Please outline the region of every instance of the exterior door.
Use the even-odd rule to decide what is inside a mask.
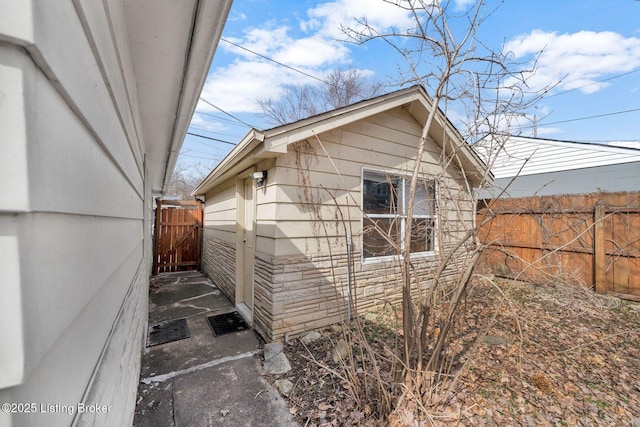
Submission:
[[[236,307],[238,311],[248,322],[252,322],[253,304],[254,263],[255,247],[255,202],[254,198],[255,192],[255,185],[253,179],[245,178],[238,183],[239,196],[238,217],[238,247],[236,273],[237,280],[236,289]]]

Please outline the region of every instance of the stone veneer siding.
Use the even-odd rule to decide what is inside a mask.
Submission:
[[[340,322],[347,314],[347,279],[348,275],[347,254],[296,256],[274,257],[260,253],[255,255],[253,328],[267,341],[281,341],[286,335],[293,338],[309,331]],[[401,302],[402,291],[399,261],[377,262],[361,264],[360,253],[354,252],[353,257],[353,272],[356,282],[353,297],[358,312],[363,312],[386,303],[396,304]],[[203,240],[203,250],[202,269],[221,290],[234,302],[235,296],[235,250],[234,245],[216,238],[205,229]],[[414,258],[412,264],[420,282],[424,284],[437,265],[435,257]],[[444,279],[452,280],[457,270],[454,264],[445,271]],[[357,311],[352,305],[352,314]]]
[[[236,262],[236,251],[234,245],[213,236],[213,232],[205,227],[203,235],[203,242],[201,268],[209,277],[216,286],[221,289],[226,296],[234,303],[235,302]]]
[[[308,331],[339,322],[347,316],[347,254],[334,254],[331,258],[327,256],[259,257],[256,261],[256,308],[255,317],[258,328],[268,341],[278,341],[283,339],[286,333],[289,337],[299,336]],[[402,297],[401,272],[398,261],[361,264],[359,253],[353,253],[353,272],[356,280],[353,305],[357,305],[357,312],[361,313],[387,302],[394,304],[400,303]],[[417,258],[412,261],[418,280],[424,284],[437,265],[437,261],[434,257]],[[457,268],[453,266],[445,271],[444,280],[452,280]],[[264,298],[265,305],[259,308],[257,300]],[[352,313],[356,312],[356,308],[352,306]]]

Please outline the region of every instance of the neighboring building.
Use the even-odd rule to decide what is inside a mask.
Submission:
[[[277,340],[336,322],[353,310],[356,302],[359,310],[400,300],[402,287],[397,252],[381,232],[397,243],[401,233],[394,227],[404,224],[403,209],[407,202],[406,193],[422,129],[431,108],[431,101],[422,87],[416,86],[265,131],[252,130],[194,191],[194,195],[205,195],[203,269],[235,303],[239,311],[266,340]],[[416,280],[423,284],[438,260],[439,252],[473,223],[472,205],[464,190],[466,184],[477,185],[485,171],[482,163],[439,110],[432,124],[420,167],[421,177],[414,217],[415,230],[412,263]]]
[[[142,349],[146,333],[148,284],[151,265],[151,227],[153,195],[165,191],[231,4],[231,0],[124,0],[120,1],[26,0],[0,1],[0,269],[0,403],[17,403],[15,413],[0,410],[0,426],[130,425],[133,420]],[[95,410],[83,413],[81,403]]]
[[[480,198],[510,198],[562,194],[581,194],[603,192],[640,191],[640,142],[636,148],[590,143],[584,143],[515,136],[494,135],[479,142],[474,148],[488,164],[497,147],[504,141],[504,148],[499,151],[491,168],[495,181],[492,187],[484,189]]]

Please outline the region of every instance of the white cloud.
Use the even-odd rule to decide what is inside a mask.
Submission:
[[[458,11],[462,10],[466,10],[466,9],[477,1],[478,0],[455,0],[454,5],[454,9]]]
[[[230,65],[213,70],[206,82],[202,96],[210,102],[231,113],[238,112],[260,113],[256,99],[265,98],[279,99],[285,85],[295,84],[318,83],[311,78],[249,52],[253,52],[309,74],[321,78],[334,67],[342,67],[350,63],[349,45],[337,40],[341,38],[340,25],[353,25],[355,18],[366,16],[370,23],[380,28],[396,27],[405,28],[413,23],[406,11],[386,2],[372,2],[368,0],[335,0],[306,11],[308,19],[299,21],[299,28],[295,28],[272,21],[266,22],[259,27],[247,28],[241,37],[225,38],[245,49],[222,42],[220,48],[239,56]],[[197,111],[216,111],[205,103],[199,102]],[[360,70],[360,75],[372,75],[371,70]]]
[[[226,49],[241,56],[252,59],[256,59],[255,55],[248,51],[252,51],[267,56],[271,55],[290,43],[291,39],[288,34],[290,28],[286,26],[274,27],[266,26],[262,28],[251,28],[245,31],[243,38],[233,38],[229,37],[228,40],[247,49],[245,50],[232,45],[225,44],[221,45]]]
[[[296,67],[302,66],[321,67],[328,64],[339,63],[347,60],[349,53],[348,48],[343,44],[316,37],[309,37],[293,41],[278,52],[273,55],[273,59],[285,64]]]
[[[229,17],[228,20],[233,22],[234,21],[243,21],[247,19],[247,17],[244,13],[240,12],[239,13],[233,12],[232,12]]]
[[[349,55],[348,49],[344,44],[334,40],[324,38],[314,34],[305,37],[295,38],[290,36],[291,28],[284,26],[273,28],[253,28],[246,31],[243,38],[227,38],[232,42],[246,49],[224,43],[223,48],[251,61],[259,60],[257,56],[251,51],[292,67],[305,66],[319,66],[341,61]]]
[[[221,122],[211,120],[211,118],[196,112],[193,116],[190,125],[206,131],[213,132],[217,133],[226,131],[230,129]],[[200,109],[201,112],[204,109]]]
[[[210,75],[206,82],[202,92],[202,97],[213,104],[229,112],[260,112],[256,99],[263,98],[277,98],[280,94],[285,83],[295,83],[302,79],[299,74],[270,62],[250,61],[236,61],[225,68],[220,68]],[[199,102],[197,111],[218,112],[205,103]]]
[[[336,1],[324,3],[315,8],[308,11],[310,20],[302,23],[302,28],[315,29],[320,34],[328,38],[345,39],[344,34],[340,31],[341,26],[354,28],[358,27],[356,20],[366,17],[367,22],[374,27],[382,30],[394,27],[405,29],[412,26],[413,22],[406,10],[384,1],[358,0],[336,0]]]
[[[579,88],[583,93],[593,93],[607,86],[607,83],[596,82],[609,74],[628,72],[640,66],[640,39],[635,37],[626,38],[618,33],[606,31],[602,32],[584,31],[568,34],[535,30],[530,33],[519,36],[507,43],[505,47],[507,51],[511,51],[516,59],[528,59],[540,53],[536,71],[529,76],[528,85],[537,91],[548,85],[560,82],[557,87],[566,90]]]

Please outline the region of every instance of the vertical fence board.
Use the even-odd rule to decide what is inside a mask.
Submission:
[[[202,214],[202,203],[198,201],[168,201],[158,200],[156,210],[156,220],[154,234],[154,260],[153,273],[183,271],[200,269]]]
[[[605,263],[606,259],[605,254],[605,236],[604,232],[605,228],[605,212],[606,206],[604,202],[600,201],[595,204],[594,221],[594,257],[595,279],[595,289],[597,293],[602,294],[606,293],[607,287],[605,274],[606,272],[606,267]]]
[[[478,207],[478,225],[489,215],[496,215],[479,229],[479,238],[487,247],[483,256],[483,265],[497,275],[529,281],[548,281],[558,279],[574,284],[592,287],[600,293],[611,293],[631,299],[640,299],[640,192],[623,193],[601,193],[585,195],[553,196],[481,201]]]

